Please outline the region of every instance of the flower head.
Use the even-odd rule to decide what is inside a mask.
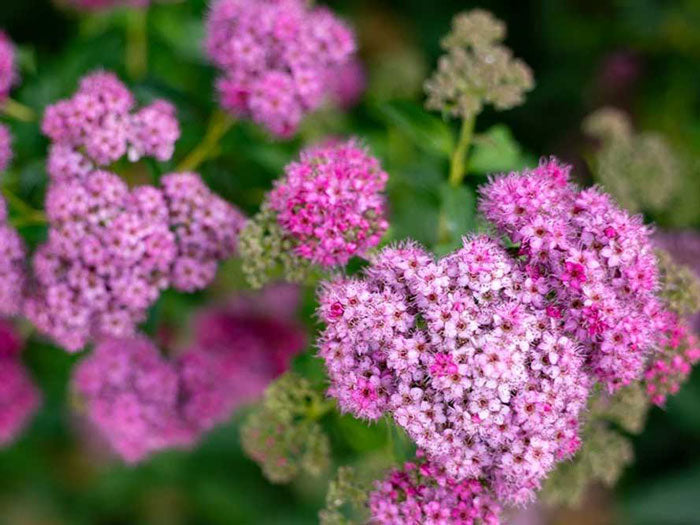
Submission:
[[[14,84],[17,80],[18,76],[16,68],[15,57],[15,50],[13,44],[7,35],[2,31],[0,31],[0,103],[4,102]]]
[[[285,242],[295,257],[325,268],[344,265],[354,256],[361,256],[378,244],[388,225],[385,216],[385,199],[382,193],[389,177],[381,168],[378,160],[370,155],[367,150],[352,140],[347,142],[313,147],[302,152],[300,160],[287,166],[283,177],[269,194],[260,215],[249,224],[242,236],[247,239],[243,253],[250,274],[258,265],[264,271],[275,265],[274,255],[285,250],[264,250],[265,237],[280,237],[279,243]],[[262,257],[270,261],[262,264],[255,262]],[[254,233],[264,238],[255,242]]]
[[[385,479],[376,482],[375,490],[369,494],[369,504],[371,515],[371,522],[384,525],[400,525],[408,523],[448,523],[458,525],[497,525],[500,521],[501,506],[479,481],[470,479],[460,481],[450,478],[443,469],[427,460],[419,453],[417,461],[406,463],[402,469],[392,470]]]
[[[78,91],[71,98],[59,101],[46,109],[41,129],[51,142],[47,167],[49,174],[54,182],[85,178],[89,173],[101,167],[105,167],[125,156],[132,162],[149,155],[160,161],[169,160],[174,150],[174,144],[181,134],[173,105],[163,100],[158,100],[136,111],[134,95],[113,73],[97,72],[82,78]]]
[[[388,412],[435,464],[442,466],[450,478],[487,480],[497,496],[516,503],[529,500],[548,471],[560,460],[571,456],[579,446],[578,417],[587,397],[589,384],[577,343],[566,336],[541,307],[543,298],[503,248],[485,236],[464,241],[463,248],[437,261],[416,245],[408,244],[382,250],[360,279],[339,279],[326,285],[320,296],[319,314],[327,326],[320,340],[320,356],[325,360],[331,383],[329,394],[338,399],[341,409],[373,421]]]
[[[19,359],[20,344],[18,336],[12,326],[7,321],[0,321],[0,447],[5,447],[15,440],[39,406],[41,397],[37,389],[31,380],[27,371]]]
[[[22,308],[24,288],[26,281],[26,248],[23,240],[16,230],[9,225],[5,200],[0,196],[0,316],[13,316],[19,314]]]
[[[657,264],[649,237],[651,230],[644,225],[640,217],[633,217],[615,204],[609,196],[596,188],[581,190],[569,182],[570,167],[553,159],[544,161],[536,169],[494,178],[482,190],[481,209],[487,218],[503,233],[520,246],[526,272],[532,276],[534,286],[543,292],[545,305],[563,313],[560,323],[568,335],[583,343],[587,360],[597,378],[613,389],[640,379],[645,361],[655,347],[654,318],[663,308],[656,296],[658,288]]]
[[[303,0],[217,0],[213,4],[208,18],[206,48],[210,59],[222,72],[218,85],[222,105],[237,116],[248,118],[266,127],[272,134],[282,137],[293,135],[305,114],[318,108],[331,87],[330,72],[347,63],[355,50],[355,40],[352,31],[326,8],[310,8]]]

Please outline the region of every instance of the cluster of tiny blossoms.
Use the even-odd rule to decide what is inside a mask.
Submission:
[[[195,430],[181,417],[179,408],[180,388],[178,375],[175,367],[159,355],[157,348],[144,337],[124,339],[107,339],[98,344],[91,355],[80,363],[74,373],[73,382],[74,390],[88,417],[114,449],[126,461],[132,463],[140,461],[151,453],[164,448],[190,446],[196,438]]]
[[[491,104],[498,110],[508,109],[521,104],[524,99],[524,93],[531,90],[534,84],[531,71],[525,63],[512,57],[512,51],[501,44],[506,32],[505,24],[486,11],[477,9],[459,14],[453,19],[451,32],[443,39],[442,46],[447,53],[440,58],[436,72],[424,83],[427,95],[426,108],[464,119],[471,119],[481,112],[485,104]]]
[[[142,186],[130,190],[118,176],[104,171],[94,171],[82,178],[51,185],[46,200],[46,210],[50,225],[48,240],[38,249],[32,261],[36,283],[25,305],[25,313],[41,331],[49,335],[69,351],[76,351],[100,335],[124,336],[134,333],[136,325],[144,320],[147,310],[169,285],[186,292],[204,288],[214,277],[218,260],[230,256],[235,248],[235,238],[243,219],[239,212],[209,191],[198,176],[191,174],[173,174],[163,177],[163,191],[151,186]]]
[[[0,321],[0,447],[6,446],[14,440],[26,425],[40,404],[40,395],[29,376],[19,357],[20,349],[20,341],[12,326],[7,321]]]
[[[419,450],[417,462],[406,462],[402,470],[392,470],[384,480],[376,482],[376,488],[369,496],[369,505],[371,513],[371,523],[386,525],[420,524],[425,523],[463,525],[499,525],[501,507],[479,481],[471,479],[456,481],[449,477],[442,468],[424,459],[422,454]]]
[[[157,347],[143,336],[120,338],[107,337],[99,341],[93,353],[79,364],[73,376],[74,391],[87,416],[122,459],[133,464],[162,449],[189,447],[214,426],[225,421],[237,407],[261,395],[265,387],[288,368],[291,357],[303,348],[305,341],[303,329],[291,318],[296,308],[296,292],[285,287],[273,287],[255,296],[241,296],[226,307],[207,310],[200,313],[195,323],[192,344],[173,360],[161,356]],[[287,298],[285,307],[273,303],[274,298]]]
[[[382,170],[379,161],[355,141],[350,141],[313,147],[302,152],[300,160],[287,165],[284,177],[277,181],[262,207],[263,211],[251,223],[242,234],[242,250],[248,271],[255,281],[255,274],[269,272],[278,262],[270,259],[282,250],[264,250],[259,247],[266,242],[264,237],[280,229],[283,236],[280,242],[286,241],[295,256],[325,268],[344,265],[354,256],[361,256],[378,244],[388,225],[385,216],[385,198],[383,192],[389,175]],[[275,220],[276,227],[262,226],[261,220]]]
[[[25,245],[17,231],[8,224],[7,206],[4,199],[0,196],[0,316],[13,316],[19,314],[21,310],[23,292],[26,280],[25,257]]]
[[[17,78],[17,74],[15,62],[15,52],[13,44],[7,35],[2,31],[0,31],[0,105],[4,102]]]
[[[351,59],[356,47],[354,36],[350,29],[327,9],[309,6],[304,0],[217,0],[213,4],[208,18],[206,48],[211,59],[223,72],[218,84],[222,105],[237,116],[247,118],[266,127],[273,134],[284,138],[294,134],[304,115],[318,107],[330,89],[329,76]]]
[[[270,382],[279,376],[289,368],[291,358],[305,348],[306,340],[304,330],[294,319],[299,300],[299,289],[292,285],[279,284],[267,287],[258,293],[238,296],[227,305],[209,308],[197,314],[194,324],[192,345],[178,359],[183,391],[183,414],[189,421],[197,421],[200,430],[205,431],[228,418],[235,408],[260,396]]]
[[[62,100],[48,107],[44,115],[42,129],[51,141],[47,165],[48,172],[54,182],[67,181],[84,178],[97,168],[108,166],[126,155],[132,163],[145,156],[150,156],[164,162],[172,156],[180,131],[174,107],[164,100],[158,100],[136,111],[133,94],[114,74],[106,72],[95,72],[83,78],[77,92],[69,99]]]
[[[667,396],[676,394],[690,373],[693,365],[700,361],[700,343],[697,337],[683,320],[674,313],[666,311],[662,316],[662,322],[657,324],[662,336],[660,343],[660,351],[648,364],[644,376],[647,394],[652,402],[657,405],[664,406]]]
[[[541,294],[549,316],[559,322],[569,334],[584,345],[587,360],[597,378],[613,389],[641,378],[646,358],[655,346],[655,319],[662,306],[655,296],[658,286],[656,259],[649,238],[650,229],[644,226],[641,217],[632,217],[613,202],[610,196],[595,188],[581,190],[569,182],[570,167],[548,159],[535,169],[494,178],[482,190],[481,210],[497,228],[519,246],[520,253],[525,259],[524,268],[533,288]]]
[[[331,382],[329,393],[338,399],[341,409],[374,421],[388,412],[435,464],[443,467],[451,478],[487,480],[498,498],[518,503],[529,500],[557,461],[571,456],[579,446],[578,426],[579,413],[585,405],[590,382],[583,369],[583,361],[576,343],[564,335],[556,320],[544,312],[545,296],[500,245],[486,237],[465,240],[463,248],[437,261],[412,243],[381,251],[360,279],[340,279],[326,285],[321,294],[319,314],[327,326],[320,339],[320,355],[324,358]]]

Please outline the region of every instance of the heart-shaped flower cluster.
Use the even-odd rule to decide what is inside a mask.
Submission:
[[[224,72],[218,83],[222,105],[237,116],[248,118],[264,126],[274,135],[285,137],[294,134],[305,114],[318,108],[332,87],[329,77],[350,60],[356,46],[353,32],[328,9],[308,6],[304,0],[219,0],[213,3],[208,19],[206,48],[211,60]]]
[[[321,294],[319,314],[327,326],[320,339],[320,355],[324,358],[331,382],[329,393],[338,399],[341,409],[374,421],[388,412],[435,464],[445,468],[446,474],[456,480],[470,479],[487,480],[498,498],[514,502],[528,501],[557,461],[570,457],[579,447],[579,414],[586,402],[590,384],[578,344],[566,336],[557,322],[541,308],[545,298],[530,278],[499,244],[484,236],[465,241],[463,248],[437,261],[412,243],[382,250],[359,279],[340,279],[326,285]]]
[[[570,167],[552,159],[541,163],[538,168],[495,178],[482,189],[481,211],[498,229],[520,247],[520,253],[526,260],[525,271],[542,297],[542,303],[553,318],[561,319],[568,334],[584,344],[585,355],[597,378],[613,390],[641,378],[646,360],[656,345],[655,319],[663,308],[656,296],[658,285],[656,260],[649,237],[650,229],[644,225],[641,217],[633,217],[616,205],[608,195],[595,188],[581,190],[569,181]]]
[[[44,115],[42,131],[52,140],[46,169],[54,182],[83,178],[99,167],[106,167],[127,155],[129,160],[134,162],[145,156],[153,157],[160,161],[166,161],[172,156],[175,143],[181,134],[173,105],[163,100],[158,100],[136,111],[135,101],[131,92],[113,73],[97,72],[82,78],[78,91],[69,99],[62,100],[48,107]]]

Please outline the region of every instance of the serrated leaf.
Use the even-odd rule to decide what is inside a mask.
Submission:
[[[454,140],[452,132],[447,123],[425,111],[421,106],[409,101],[394,101],[378,104],[376,108],[380,116],[390,124],[394,126],[421,148],[443,156],[450,156],[454,147]]]

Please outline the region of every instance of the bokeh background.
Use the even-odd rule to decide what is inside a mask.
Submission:
[[[627,111],[637,129],[661,133],[685,164],[680,193],[665,207],[647,216],[665,230],[700,230],[700,12],[698,0],[540,0],[467,2],[456,0],[333,0],[328,3],[352,22],[358,33],[368,87],[360,102],[347,113],[329,109],[309,119],[296,140],[286,143],[273,142],[253,126],[241,124],[225,137],[219,156],[202,167],[202,175],[213,189],[247,211],[254,211],[266,189],[303,144],[329,134],[356,134],[365,138],[391,175],[392,238],[414,237],[433,246],[440,200],[437,189],[448,163],[440,152],[450,126],[422,111],[422,84],[440,54],[439,40],[457,11],[477,6],[489,9],[508,24],[507,45],[533,68],[537,85],[523,106],[504,113],[484,112],[477,124],[480,131],[490,130],[491,143],[483,146],[469,184],[485,181],[485,173],[536,161],[541,155],[555,154],[575,164],[583,182],[592,182],[588,159],[596,145],[581,132],[582,119],[596,109],[609,104]],[[214,432],[193,452],[167,452],[135,468],[123,466],[90,441],[72,413],[67,383],[75,358],[31,335],[24,356],[45,396],[42,410],[16,444],[0,452],[0,524],[313,524],[324,499],[327,478],[299,480],[288,486],[272,486],[241,452],[237,427],[245,410]],[[528,519],[555,523],[700,524],[700,373],[697,369],[680,394],[670,399],[665,409],[653,409],[644,433],[634,438],[636,460],[614,491],[593,490],[580,510],[532,511]],[[84,16],[58,8],[49,0],[1,0],[0,25],[20,47],[22,82],[12,97],[37,110],[73,92],[80,76],[99,67],[124,75],[126,13]],[[176,103],[184,132],[171,165],[175,165],[202,137],[216,102],[212,87],[215,71],[208,66],[201,47],[206,0],[183,0],[155,5],[148,13],[148,74],[132,86],[141,100],[162,96]],[[16,160],[3,182],[35,207],[41,208],[46,178],[43,162],[47,143],[34,124],[11,122]],[[145,330],[159,337],[184,325],[198,304],[223,298],[243,286],[235,261],[223,268],[214,289],[194,296],[167,294]],[[346,417],[333,416],[326,423],[333,442],[336,465],[383,449],[386,430],[369,428]],[[306,375],[321,374],[311,348],[294,362]],[[308,291],[301,316],[313,332],[313,291]],[[46,233],[39,227],[22,232],[37,243]],[[146,176],[137,166],[124,175],[136,180]],[[699,265],[697,250],[689,262]]]

